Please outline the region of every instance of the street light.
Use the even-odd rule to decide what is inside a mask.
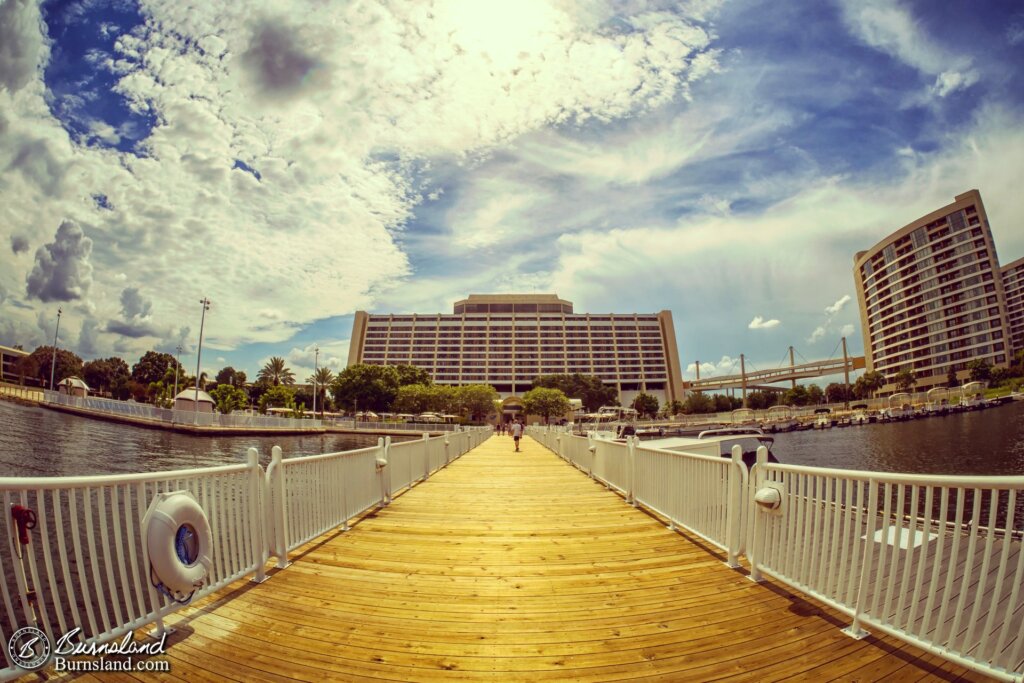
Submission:
[[[317,379],[318,359],[319,349],[317,346],[314,347],[315,355],[313,381],[313,401],[312,408],[314,423],[315,425],[316,413],[317,385]]]
[[[173,402],[176,401],[178,384],[178,378],[180,363],[180,354],[182,350],[182,346],[180,344],[176,346],[176,357],[174,393],[172,397],[172,410],[173,408]]]
[[[211,303],[205,296],[199,303],[203,306],[201,320],[201,324],[197,354],[197,367],[195,385],[194,412],[194,425],[198,420],[198,399],[199,383],[201,359],[201,355],[203,332],[205,320],[205,313],[210,307]]]
[[[62,312],[62,308],[58,308],[57,321],[55,331],[51,367],[50,390],[54,391],[54,379],[56,360],[56,355],[60,320]]]

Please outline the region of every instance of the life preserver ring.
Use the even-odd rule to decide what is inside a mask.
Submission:
[[[147,512],[144,524],[147,551],[152,572],[159,583],[176,599],[188,598],[197,588],[202,586],[212,569],[212,536],[208,518],[199,504],[191,494],[185,491],[158,494]]]

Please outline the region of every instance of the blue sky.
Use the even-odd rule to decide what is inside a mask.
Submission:
[[[62,307],[61,342],[87,358],[117,354],[132,362],[148,348],[195,350],[202,296],[212,299],[204,343],[204,370],[230,365],[254,373],[270,355],[283,355],[304,379],[319,344],[321,362],[340,369],[346,361],[353,312],[444,312],[469,293],[554,292],[587,312],[673,311],[687,378],[700,358],[703,375],[727,372],[742,352],[756,369],[778,366],[792,343],[803,358],[828,358],[845,333],[852,353],[862,349],[851,271],[854,252],[974,187],[985,199],[1001,262],[1024,256],[1024,200],[1018,186],[1024,161],[1024,9],[1019,2],[806,1],[568,2],[529,0],[509,6],[474,1],[326,3],[51,2],[4,0],[0,10],[0,343],[33,347],[52,337],[57,307]]]

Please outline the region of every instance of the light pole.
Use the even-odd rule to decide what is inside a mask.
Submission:
[[[197,365],[195,385],[194,408],[194,424],[197,424],[198,404],[199,379],[200,375],[201,355],[203,332],[205,320],[205,313],[210,307],[210,302],[206,297],[198,302],[202,304],[201,325],[197,355]]]
[[[58,338],[60,318],[62,313],[62,309],[58,307],[57,321],[55,331],[51,367],[50,390],[54,391],[54,379]]]
[[[312,409],[314,422],[316,418],[317,381],[318,357],[319,349],[316,345],[314,348],[315,354],[313,381],[313,404]]]
[[[182,346],[180,344],[176,346],[176,357],[174,393],[172,397],[172,410],[173,408],[173,403],[176,401],[178,384],[178,378],[180,363],[180,354],[182,350]]]

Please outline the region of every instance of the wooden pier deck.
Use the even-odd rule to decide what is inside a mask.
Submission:
[[[177,632],[169,638],[170,677],[187,680],[593,681],[634,680],[670,681],[873,680],[914,681],[987,680],[890,637],[853,640],[840,633],[845,617],[770,582],[756,584],[723,565],[723,555],[667,529],[660,520],[633,508],[528,437],[521,453],[512,453],[512,438],[496,436],[345,532],[325,535],[293,556],[293,564],[259,585],[243,580],[169,618]]]

